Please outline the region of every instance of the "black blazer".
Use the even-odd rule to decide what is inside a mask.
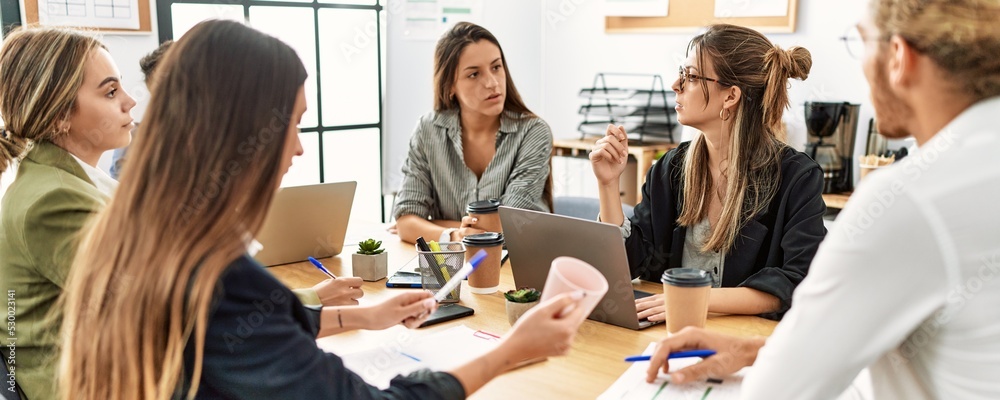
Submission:
[[[397,376],[386,391],[365,384],[361,377],[347,369],[339,357],[318,348],[315,340],[319,327],[318,312],[304,307],[292,292],[247,255],[232,262],[220,278],[214,298],[205,339],[203,368],[196,399],[460,399],[465,397],[464,388],[452,375],[444,372],[418,371],[406,377]],[[185,378],[174,397],[185,399],[194,365],[194,340],[192,336],[185,349]]]
[[[782,154],[779,189],[767,208],[741,229],[739,237],[725,259],[722,280],[722,287],[749,287],[776,296],[782,303],[776,312],[760,315],[766,318],[778,320],[790,308],[793,291],[806,275],[810,264],[826,232],[822,217],[827,207],[821,196],[824,182],[822,170],[815,162],[803,153],[787,147]],[[682,207],[683,159],[691,142],[684,142],[666,154],[649,171],[642,191],[643,199],[634,209],[631,234],[626,240],[626,249],[632,276],[659,283],[665,269],[683,267],[682,252],[687,228],[676,224]]]

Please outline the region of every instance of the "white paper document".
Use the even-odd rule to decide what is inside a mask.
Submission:
[[[715,0],[715,7],[714,16],[718,18],[743,17],[783,17],[788,15],[789,5],[789,0]]]
[[[459,366],[495,348],[499,342],[499,337],[461,325],[442,331],[411,339],[396,346],[382,346],[372,349],[340,355],[346,367],[362,377],[366,382],[381,389],[387,388],[392,378],[398,375],[405,375],[419,369],[446,370]]]
[[[140,29],[138,0],[36,0],[38,7],[39,24],[49,26],[60,26],[98,28]]]
[[[743,377],[749,368],[744,368],[733,376],[723,379],[721,383],[709,382],[701,382],[679,385],[671,383],[668,375],[661,372],[656,380],[652,383],[646,383],[646,373],[649,362],[636,362],[597,399],[602,400],[637,399],[678,399],[711,400],[739,399],[741,385]],[[701,361],[700,357],[670,360],[671,371],[678,370]],[[642,354],[651,356],[655,348],[656,342],[650,344]]]
[[[668,16],[669,0],[605,0],[605,16],[634,16],[645,17]]]

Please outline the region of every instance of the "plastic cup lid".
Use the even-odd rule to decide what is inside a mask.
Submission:
[[[484,213],[497,212],[501,202],[497,199],[489,199],[487,200],[481,200],[472,202],[467,205],[466,213]]]
[[[689,268],[672,268],[664,272],[661,278],[661,282],[667,284],[680,287],[695,287],[710,286],[712,283],[712,278],[707,272],[699,269]]]
[[[486,247],[500,245],[504,244],[504,238],[502,233],[488,232],[466,236],[463,239],[463,243],[467,246]]]

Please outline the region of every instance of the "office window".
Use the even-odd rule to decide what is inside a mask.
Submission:
[[[305,0],[261,1],[255,0],[183,0],[157,2],[161,41],[179,38],[194,25],[206,19],[228,19],[244,21],[255,28],[283,40],[295,49],[309,73],[305,86],[308,109],[302,118],[300,138],[305,154],[296,158],[282,182],[282,187],[352,180],[358,181],[358,185],[351,217],[352,221],[382,222],[385,205],[381,193],[382,99],[384,76],[385,47],[383,41],[386,36],[383,9],[378,0],[317,1]]]

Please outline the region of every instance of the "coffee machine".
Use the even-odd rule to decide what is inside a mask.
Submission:
[[[853,167],[854,149],[859,115],[860,105],[843,102],[805,102],[805,117],[808,136],[805,152],[822,167],[824,175],[824,188],[823,193],[839,193],[853,191]]]

